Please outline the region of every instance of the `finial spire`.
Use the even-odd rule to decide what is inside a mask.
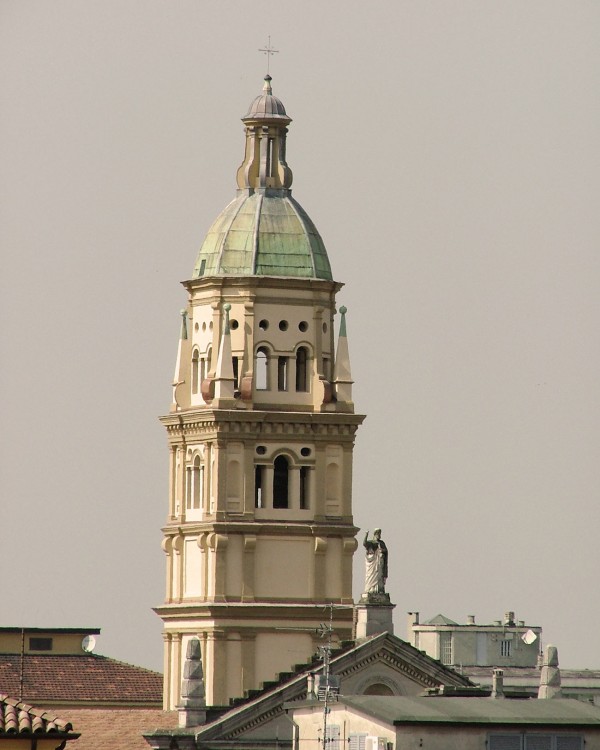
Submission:
[[[335,360],[334,379],[337,401],[339,405],[346,404],[348,408],[352,409],[352,379],[347,335],[346,324],[346,318],[347,308],[342,305],[339,310],[341,316],[336,356]]]
[[[187,329],[187,311],[183,308],[180,313],[182,320],[181,324],[180,339],[187,340],[188,336]]]
[[[270,57],[274,54],[276,54],[280,51],[275,49],[271,46],[271,37],[269,34],[267,46],[266,44],[264,48],[259,48],[258,52],[261,52],[267,56],[267,76],[269,76],[270,70]]]

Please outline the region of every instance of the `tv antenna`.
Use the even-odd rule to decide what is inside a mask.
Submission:
[[[322,623],[316,630],[317,634],[322,638],[326,639],[326,643],[318,648],[323,661],[324,693],[323,724],[323,734],[322,741],[324,750],[330,738],[327,735],[327,719],[329,711],[330,686],[330,663],[332,648],[333,622],[333,610],[334,606],[332,602],[330,605],[330,614],[329,623]],[[319,689],[316,694],[319,694]]]

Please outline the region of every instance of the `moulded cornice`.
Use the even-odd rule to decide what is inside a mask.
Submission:
[[[261,289],[304,290],[308,289],[328,293],[336,293],[343,288],[344,284],[339,282],[313,278],[291,277],[278,277],[243,275],[230,276],[210,276],[191,279],[181,282],[188,292],[192,294],[197,291],[205,290],[207,291],[214,290],[222,296],[224,290],[228,288],[236,289],[236,297],[254,294]]]
[[[178,521],[170,525],[166,525],[162,530],[165,535],[169,537],[180,535],[191,536],[203,533],[216,533],[221,535],[234,534],[243,534],[261,536],[337,537],[353,539],[359,530],[352,522],[342,523],[337,519],[327,522],[285,521],[277,520],[212,521],[194,522],[183,525]]]

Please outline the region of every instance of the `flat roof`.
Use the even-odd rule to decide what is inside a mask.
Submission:
[[[522,725],[527,724],[561,726],[597,726],[600,730],[600,706],[571,699],[526,699],[522,700],[479,697],[455,697],[435,696],[421,697],[375,696],[339,696],[339,702],[347,707],[394,725],[421,723],[450,724]]]
[[[100,628],[59,628],[51,627],[47,628],[37,627],[23,627],[12,626],[8,627],[0,627],[0,633],[41,633],[64,634],[73,634],[96,635],[101,633]]]

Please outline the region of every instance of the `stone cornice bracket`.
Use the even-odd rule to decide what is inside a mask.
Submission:
[[[183,535],[180,529],[178,534],[172,537],[172,548],[175,553],[179,555],[182,553],[183,549],[184,539]]]
[[[314,546],[314,550],[315,554],[325,554],[327,549],[328,541],[326,537],[315,537]]]
[[[358,547],[358,543],[355,537],[351,537],[353,538],[347,537],[343,539],[342,546],[344,554],[348,554],[352,555]]]

